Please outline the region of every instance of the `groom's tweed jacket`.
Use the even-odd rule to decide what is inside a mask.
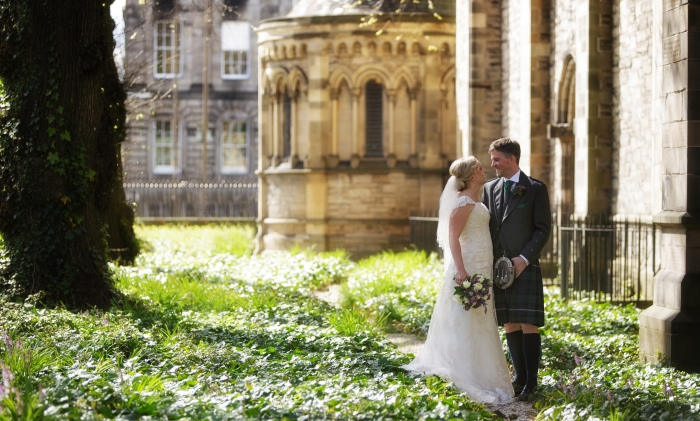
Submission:
[[[511,193],[506,205],[504,198],[503,190],[506,184],[501,177],[490,181],[484,187],[483,202],[490,211],[490,228],[495,258],[505,256],[511,258],[522,255],[531,263],[507,290],[502,290],[496,287],[494,295],[496,311],[499,324],[510,323],[525,323],[544,326],[544,309],[542,279],[538,258],[551,233],[551,214],[548,192],[545,184],[539,180],[529,177],[522,170],[516,187],[520,186],[525,189],[522,195]]]

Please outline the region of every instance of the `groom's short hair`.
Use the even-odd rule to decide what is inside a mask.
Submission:
[[[511,155],[516,157],[516,162],[519,166],[519,162],[521,154],[521,150],[520,146],[518,142],[509,138],[502,138],[492,142],[489,148],[489,152],[495,150],[504,154],[508,159]]]

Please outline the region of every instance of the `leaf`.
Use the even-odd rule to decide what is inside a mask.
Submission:
[[[51,165],[55,165],[56,163],[60,161],[60,157],[59,157],[58,153],[54,152],[50,153],[49,153],[47,158]]]
[[[55,120],[55,116],[51,115],[50,114],[47,118],[49,124],[50,124]]]
[[[68,204],[66,203],[70,201],[70,198],[66,196],[64,196],[59,200],[65,204],[63,205]]]
[[[56,110],[58,114],[62,114],[63,110],[63,107],[61,106],[59,106]]]
[[[51,127],[47,129],[48,136],[51,137],[56,133],[56,129]]]
[[[72,141],[71,140],[70,134],[68,130],[66,130],[60,135],[61,139],[68,141]]]
[[[86,173],[86,176],[89,181],[94,181],[94,177],[96,174],[96,172],[92,170],[88,170]]]

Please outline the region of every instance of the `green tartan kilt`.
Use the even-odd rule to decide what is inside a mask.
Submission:
[[[539,327],[544,326],[544,305],[542,273],[538,260],[528,265],[521,275],[515,279],[512,285],[505,290],[494,286],[494,294],[495,306],[498,323],[501,327],[506,323],[522,323],[535,325]]]

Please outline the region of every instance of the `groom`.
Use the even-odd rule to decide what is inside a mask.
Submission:
[[[490,146],[491,166],[495,169],[498,177],[485,184],[483,201],[490,211],[490,228],[495,258],[506,256],[514,263],[516,280],[506,289],[495,288],[494,296],[498,324],[505,327],[507,342],[515,372],[513,387],[520,401],[528,401],[537,387],[537,373],[541,351],[541,341],[538,327],[544,326],[544,305],[542,276],[538,258],[551,233],[551,218],[548,192],[544,183],[525,174],[519,169],[521,151],[519,143],[508,138],[495,140]]]

